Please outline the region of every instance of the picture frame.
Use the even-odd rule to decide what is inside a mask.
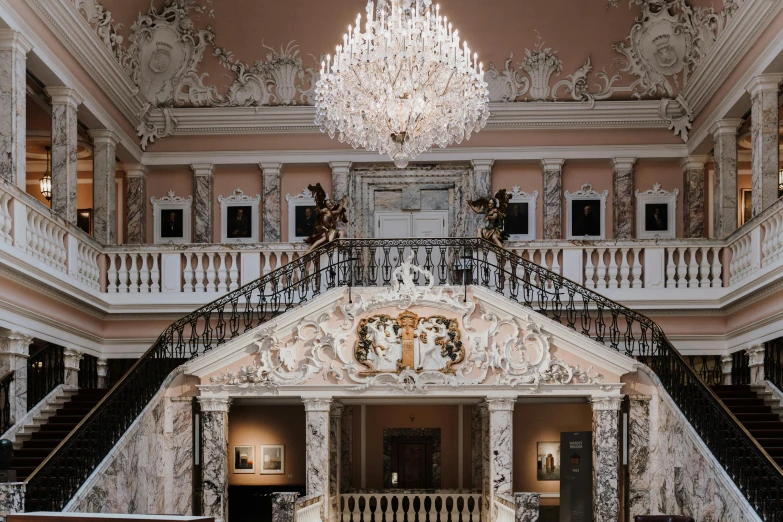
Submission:
[[[752,200],[752,188],[742,188],[740,191],[738,225],[741,227],[752,218],[753,207]]]
[[[245,195],[241,189],[237,188],[229,197],[217,196],[221,207],[221,243],[258,243],[259,223],[258,214],[261,195],[253,197]]]
[[[538,481],[560,481],[560,468],[561,464],[560,457],[560,441],[539,441],[537,444],[536,472]]]
[[[184,197],[176,196],[174,190],[168,190],[167,195],[161,198],[150,197],[153,208],[154,244],[187,244],[191,242],[191,236],[190,227],[192,215],[192,196]]]
[[[77,219],[76,224],[78,228],[79,228],[89,235],[92,235],[93,231],[93,208],[88,208],[86,209],[77,209]]]
[[[285,447],[281,444],[275,444],[271,445],[260,445],[260,474],[285,474]]]
[[[606,224],[606,200],[608,196],[608,189],[600,193],[594,190],[591,181],[581,185],[580,191],[572,193],[566,190],[564,194],[567,202],[566,209],[566,240],[604,240]]]
[[[504,222],[504,231],[509,234],[509,241],[530,241],[536,239],[536,207],[538,195],[539,194],[537,190],[532,193],[521,192],[519,185],[513,187],[509,193],[511,197],[509,201]]]
[[[234,474],[255,474],[255,446],[251,445],[234,445],[232,469]]]
[[[661,189],[660,183],[655,183],[652,189],[644,191],[635,190],[636,202],[636,238],[641,239],[670,238],[676,238],[676,211],[679,188],[671,192]]]
[[[292,243],[304,241],[313,234],[313,228],[317,217],[316,212],[316,204],[309,190],[305,188],[302,193],[294,196],[286,194],[285,198],[288,205],[288,241]]]

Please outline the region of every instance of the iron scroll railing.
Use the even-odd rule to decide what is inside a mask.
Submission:
[[[59,385],[64,383],[64,347],[48,343],[45,347],[27,359],[27,405],[28,411],[34,407]]]
[[[11,398],[10,400],[11,385],[14,379],[15,371],[10,371],[0,379],[0,433],[4,433],[12,426],[11,417]]]
[[[285,311],[334,287],[388,286],[394,278],[393,271],[409,258],[434,274],[434,284],[460,286],[479,285],[499,293],[608,346],[645,362],[657,375],[666,390],[762,519],[768,522],[783,522],[783,473],[666,338],[659,326],[645,316],[479,238],[450,239],[348,239],[332,242],[281,267],[173,323],[48,458],[27,479],[25,511],[59,511],[95,469],[158,390],[168,374],[181,363],[215,347]],[[424,284],[423,275],[414,274],[414,283]]]

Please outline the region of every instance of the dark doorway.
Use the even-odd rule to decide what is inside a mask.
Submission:
[[[393,437],[391,441],[392,475],[392,487],[403,489],[425,489],[433,487],[433,442],[431,437],[403,437]]]

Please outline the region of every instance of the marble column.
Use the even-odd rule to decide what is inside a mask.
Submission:
[[[752,346],[745,351],[749,358],[750,380],[750,385],[760,384],[764,384],[765,378],[765,372],[764,368],[765,358],[765,346],[762,344]]]
[[[515,522],[538,522],[540,513],[540,493],[518,492],[514,494],[515,504]]]
[[[779,146],[779,85],[783,78],[782,74],[762,74],[753,78],[745,89],[751,94],[752,106],[751,116],[752,168],[752,185],[753,217],[773,204],[778,198]]]
[[[634,220],[633,211],[633,168],[636,158],[613,158],[612,162],[613,172],[613,226],[614,238],[617,240],[628,240],[632,238],[633,234],[633,224]]]
[[[231,400],[227,398],[217,398],[199,397],[201,412],[202,468],[202,515],[208,517],[214,517],[216,522],[224,522],[228,520],[228,507],[227,503],[228,491],[229,464],[228,431],[228,413]]]
[[[33,45],[19,32],[9,29],[0,29],[0,70],[5,71],[0,77],[0,177],[10,183],[15,184],[22,192],[26,190],[26,58]]]
[[[481,451],[481,479],[480,486],[485,504],[482,511],[482,522],[489,522],[491,519],[491,489],[490,468],[489,464],[490,456],[489,415],[487,402],[483,402],[478,405],[481,425],[480,428],[480,438],[482,442]]]
[[[562,210],[562,170],[565,160],[561,159],[542,159],[543,179],[543,221],[544,239],[562,239],[563,235]]]
[[[79,383],[78,379],[80,362],[83,357],[83,354],[77,350],[72,348],[67,348],[63,350],[64,370],[64,379],[63,383],[65,386],[78,387]]]
[[[14,377],[9,390],[10,420],[11,426],[19,421],[28,412],[27,395],[27,360],[29,356],[29,347],[32,342],[33,338],[24,334],[11,332],[0,335],[0,377],[4,376],[11,371],[14,371]]]
[[[339,201],[343,196],[349,194],[349,179],[352,162],[346,161],[341,161],[339,162],[331,162],[329,163],[332,173],[332,185],[331,196],[335,201]]]
[[[119,140],[118,136],[114,131],[103,129],[91,129],[89,133],[93,140],[93,237],[104,245],[111,245],[116,244],[116,214],[117,210],[116,199],[116,146]]]
[[[637,515],[650,515],[650,477],[648,472],[650,463],[650,397],[641,395],[629,395],[629,436],[628,461],[629,483],[629,506],[631,519]]]
[[[98,358],[97,363],[97,387],[103,389],[108,388],[108,363],[107,359],[103,358]]]
[[[714,146],[714,161],[715,165],[713,203],[714,207],[714,234],[716,238],[723,239],[735,231],[738,223],[737,206],[737,130],[742,121],[741,119],[726,119],[716,122],[711,129]]]
[[[213,222],[214,182],[214,165],[210,163],[190,164],[194,177],[194,206],[193,210],[194,222],[193,243],[213,243]]]
[[[329,506],[330,446],[329,442],[331,398],[322,398],[302,397],[306,414],[306,492],[308,496],[315,495],[324,495],[324,501],[321,516],[322,520],[329,520]]]
[[[83,101],[73,89],[61,86],[54,86],[45,89],[52,101],[51,150],[51,164],[52,192],[51,207],[53,211],[71,223],[75,225],[77,216],[77,182],[78,160],[77,156],[78,136],[78,128],[77,111],[78,107]]]
[[[339,507],[339,501],[341,478],[341,457],[342,445],[341,441],[342,429],[342,418],[345,407],[339,403],[332,403],[329,418],[329,501],[332,515],[337,514]],[[335,499],[335,504],[331,504],[331,499]]]
[[[705,170],[704,165],[709,157],[701,155],[702,156],[689,156],[682,159],[680,164],[683,172],[683,229],[685,238],[703,238],[705,234],[705,210],[704,206],[705,194]]]
[[[147,191],[146,183],[147,177],[147,167],[141,164],[125,164],[126,178],[127,236],[126,244],[144,244],[147,242],[146,237],[146,213]]]
[[[279,492],[277,493],[272,493],[272,522],[295,522],[295,512],[296,504],[299,494],[295,492]]]
[[[473,489],[478,489],[483,486],[483,471],[484,449],[483,426],[486,419],[486,403],[471,406],[471,464],[472,476],[471,485]]]
[[[495,194],[492,192],[491,173],[494,160],[472,160],[471,164],[473,168],[472,187],[471,186],[472,193],[470,199],[473,200],[483,197],[491,197]],[[469,228],[467,236],[472,237],[478,236],[479,229],[483,227],[484,216],[471,212],[473,220],[468,223]]]
[[[513,462],[513,416],[516,397],[505,397],[501,398],[486,398],[489,423],[488,444],[488,458],[489,480],[489,499],[490,509],[494,510],[494,497],[500,495],[510,499],[513,498],[513,482],[512,478]],[[494,513],[489,520],[495,520]]]
[[[731,355],[725,355],[721,357],[721,368],[722,376],[721,385],[731,385],[732,381],[733,359]]]
[[[353,449],[352,437],[353,433],[353,406],[345,406],[343,412],[341,420],[341,437],[340,441],[341,451],[341,466],[340,475],[341,475],[339,487],[341,491],[346,490],[353,489],[353,461],[352,457]]]
[[[618,522],[620,515],[619,476],[620,459],[619,440],[619,413],[622,399],[617,397],[592,398],[593,420],[593,502],[594,522]]]
[[[280,242],[281,238],[281,197],[280,186],[282,163],[260,163],[259,166],[262,170],[263,210],[263,231],[262,238],[263,242],[270,243]]]

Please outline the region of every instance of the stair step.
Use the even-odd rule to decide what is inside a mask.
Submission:
[[[748,431],[759,430],[768,430],[783,429],[783,422],[779,421],[746,421],[744,425]]]
[[[752,435],[759,441],[763,439],[766,440],[783,441],[783,429],[777,429],[773,430],[749,430]]]
[[[45,459],[51,452],[50,450],[41,448],[23,448],[14,452],[14,458],[36,458]]]
[[[768,407],[762,399],[756,398],[742,398],[728,397],[724,398],[722,397],[721,399],[725,404],[731,408],[735,406],[746,407],[760,407],[764,408]]]

